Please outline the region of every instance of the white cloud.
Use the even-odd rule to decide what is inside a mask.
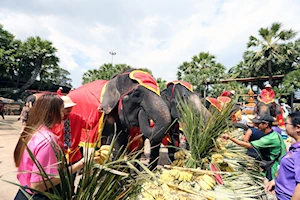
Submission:
[[[7,0],[0,10],[0,23],[9,31],[15,34],[17,38],[24,39],[30,36],[38,35],[45,39],[51,40],[58,51],[61,62],[61,66],[70,71],[74,86],[78,87],[81,83],[80,77],[83,72],[89,69],[96,68],[105,63],[111,62],[111,57],[108,52],[112,50],[118,52],[114,59],[114,63],[125,63],[135,67],[146,67],[152,70],[155,77],[161,77],[170,81],[176,78],[177,67],[185,61],[189,61],[192,56],[202,51],[208,51],[216,55],[219,61],[229,68],[238,63],[242,58],[242,54],[246,49],[246,44],[250,35],[257,35],[258,28],[269,26],[274,22],[282,22],[285,28],[290,28],[299,31],[300,27],[298,20],[300,16],[300,2],[296,0],[251,0],[230,0],[198,1],[194,0],[178,1],[153,1],[149,2],[131,1],[115,3],[92,2],[83,4],[79,1],[66,1],[57,9],[40,4],[30,7],[30,1],[23,7],[11,4]],[[49,0],[47,6],[54,2]]]

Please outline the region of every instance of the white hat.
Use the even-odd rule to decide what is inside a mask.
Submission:
[[[270,88],[273,87],[269,84],[268,84],[264,87],[268,87]]]
[[[230,93],[234,95],[235,95],[235,91],[233,90],[231,90]]]
[[[61,87],[58,88],[61,90],[63,90],[63,88]]]
[[[66,96],[61,96],[61,98],[64,102],[64,108],[67,108],[72,107],[76,105],[78,105],[72,101],[70,97]]]

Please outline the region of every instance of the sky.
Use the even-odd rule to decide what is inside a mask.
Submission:
[[[162,78],[168,81],[177,80],[176,73],[178,68],[184,61],[191,62],[191,57],[203,51],[208,52],[216,56],[217,60],[229,69],[240,62],[250,35],[257,36],[259,28],[269,26],[274,22],[282,23],[284,29],[292,29],[300,32],[300,0],[294,0],[179,0],[74,0],[0,0],[0,23],[7,30],[23,41],[32,36],[39,36],[43,39],[50,40],[58,50],[57,55],[60,59],[60,66],[71,73],[72,85],[76,88],[81,85],[83,73],[90,69],[98,69],[103,63],[112,63],[112,57],[108,52],[113,51],[117,53],[113,58],[113,64],[124,63],[137,68],[147,68],[151,70],[155,78]]]

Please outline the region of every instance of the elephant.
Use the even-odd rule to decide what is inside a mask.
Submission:
[[[262,116],[265,115],[270,115],[276,119],[272,124],[274,125],[273,129],[280,133],[284,128],[285,124],[284,123],[284,118],[283,114],[284,114],[283,110],[280,105],[274,102],[275,101],[267,102],[264,101],[260,98],[258,98],[258,100],[254,109],[255,116],[256,115]]]
[[[197,113],[202,114],[206,117],[209,117],[210,115],[209,111],[207,110],[196,93],[194,93],[192,85],[187,82],[181,81],[174,81],[167,84],[167,88],[165,89],[161,92],[161,96],[164,101],[167,105],[170,111],[172,120],[173,122],[176,121],[172,125],[169,131],[170,139],[168,145],[177,146],[179,146],[179,139],[180,127],[178,121],[180,117],[180,113],[178,111],[178,106],[180,106],[180,101],[181,101],[192,104],[194,108]],[[174,154],[176,150],[175,148],[169,148],[168,151],[170,160],[173,161],[174,159]]]
[[[110,80],[99,80],[84,85],[67,94],[77,105],[73,108],[72,112],[79,114],[88,119],[93,126],[87,135],[86,130],[82,135],[82,146],[89,146],[92,140],[99,137],[98,133],[101,133],[101,144],[110,144],[112,137],[116,132],[117,138],[114,144],[114,148],[120,152],[128,146],[129,135],[131,127],[139,127],[144,137],[150,139],[151,145],[156,146],[160,145],[162,139],[165,135],[167,129],[171,123],[171,117],[169,109],[165,102],[161,99],[160,95],[159,88],[153,77],[147,73],[139,70],[130,69],[114,77]],[[159,149],[157,150],[151,150],[151,157],[150,161],[156,160],[154,167],[157,163],[157,159],[159,155]],[[153,127],[150,127],[150,119],[154,122]]]
[[[263,115],[272,115],[270,116],[275,117],[280,114],[281,114],[281,106],[278,104],[274,102],[266,103],[262,101],[258,100],[254,109],[255,114],[262,116]]]
[[[206,108],[213,112],[218,111],[222,112],[221,111],[223,106],[230,102],[231,100],[231,98],[226,96],[221,96],[217,98],[208,97],[204,99],[204,103]],[[240,128],[246,130],[249,128],[248,126],[242,123],[238,123],[239,119],[240,121],[241,119],[242,112],[241,107],[239,104],[235,104],[232,109],[231,113],[233,122],[232,126],[236,128]]]

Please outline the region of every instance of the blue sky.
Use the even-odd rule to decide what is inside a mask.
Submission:
[[[282,22],[287,29],[300,30],[300,1],[296,0],[188,0],[181,1],[171,0],[158,1],[154,0],[149,1],[127,0],[112,0],[108,1],[90,0],[1,0],[0,15],[0,23],[9,31],[15,34],[16,38],[24,40],[30,36],[40,36],[51,41],[58,50],[57,55],[60,59],[60,66],[70,71],[74,87],[80,87],[82,74],[89,69],[97,68],[102,64],[111,62],[109,51],[115,51],[114,63],[125,63],[138,68],[149,68],[156,78],[160,77],[169,81],[176,79],[177,68],[185,61],[190,61],[192,56],[202,51],[208,51],[217,56],[217,61],[229,68],[241,61],[243,53],[246,49],[246,44],[250,35],[256,36],[259,28],[269,26],[274,22]]]

